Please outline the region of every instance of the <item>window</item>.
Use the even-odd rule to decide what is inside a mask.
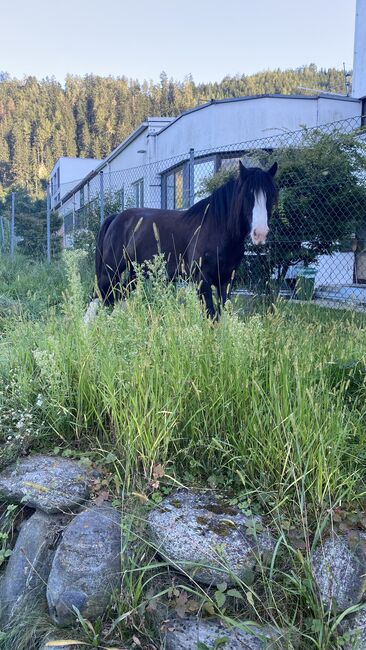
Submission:
[[[58,190],[60,187],[60,168],[58,167],[56,173],[57,184],[56,186]]]
[[[125,207],[124,190],[124,188],[122,188],[116,192],[116,199],[118,203],[119,207],[120,211],[124,211]]]
[[[230,171],[230,170],[237,171],[239,168],[239,162],[242,158],[240,157],[234,156],[236,157],[229,158],[231,157],[221,158],[220,163],[220,169],[224,169]]]
[[[366,126],[366,97],[365,97],[363,98],[362,99],[361,118],[361,125],[362,127]]]
[[[55,195],[57,191],[56,176],[56,171],[55,173],[51,179],[51,193],[53,197]]]
[[[165,179],[166,189],[166,199],[165,203],[166,203],[165,207],[168,209],[174,209],[175,207],[175,172],[168,174]]]
[[[84,207],[85,203],[84,191],[84,187],[83,186],[80,190],[80,206],[81,208]]]
[[[163,194],[163,198],[162,202],[164,207],[168,209],[184,209],[188,208],[189,202],[189,186],[188,167],[186,164],[176,168],[163,176],[162,188]]]
[[[144,181],[145,180],[141,179],[140,180],[132,184],[133,191],[134,207],[135,207],[139,208],[144,206]]]
[[[211,193],[207,191],[206,184],[207,180],[213,176],[215,172],[215,159],[211,158],[200,161],[195,162],[194,167],[194,203],[204,198]]]

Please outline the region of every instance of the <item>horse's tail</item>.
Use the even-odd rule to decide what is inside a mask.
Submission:
[[[105,235],[108,229],[116,214],[114,214],[107,217],[103,222],[100,228],[97,238],[96,243],[95,262],[95,266],[97,281],[98,286],[102,274],[103,268],[103,243]]]

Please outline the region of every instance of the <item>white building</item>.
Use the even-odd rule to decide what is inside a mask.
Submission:
[[[51,175],[52,197],[52,206],[64,215],[76,212],[95,199],[102,190],[106,196],[119,197],[120,208],[135,206],[178,208],[188,207],[197,197],[202,180],[242,156],[251,149],[273,148],[286,142],[286,137],[304,126],[310,128],[343,120],[354,120],[354,128],[360,126],[362,102],[357,98],[340,95],[321,94],[317,96],[264,95],[212,101],[183,113],[176,118],[151,117],[146,120],[108,156],[103,161],[75,159],[61,159],[57,162]],[[60,168],[60,186],[52,187],[52,180]],[[194,170],[193,179],[188,173],[188,162],[194,158]],[[85,174],[80,180],[80,173],[85,162]],[[69,178],[71,173],[76,174],[76,179]]]
[[[87,174],[97,167],[101,160],[89,158],[83,158],[61,157],[56,162],[51,172],[50,177],[51,207],[52,209],[61,202],[66,193],[70,192],[79,180],[83,179]]]

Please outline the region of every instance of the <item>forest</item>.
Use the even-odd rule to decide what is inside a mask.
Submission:
[[[248,76],[244,74],[225,78],[221,82],[207,83],[195,83],[191,75],[180,81],[173,80],[163,71],[158,82],[129,79],[125,76],[115,77],[102,77],[91,74],[82,77],[69,74],[62,85],[54,78],[37,79],[33,76],[17,79],[4,72],[0,72],[0,201],[10,190],[21,189],[34,199],[43,197],[49,174],[56,160],[62,156],[70,156],[103,158],[148,116],[173,116],[202,103],[215,99],[270,93],[291,94],[315,94],[319,92],[345,92],[344,72],[336,69],[319,69],[313,64],[296,69],[264,71]]]

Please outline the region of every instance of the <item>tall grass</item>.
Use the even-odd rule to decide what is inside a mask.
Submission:
[[[284,630],[300,631],[300,649],[338,647],[339,618],[321,604],[311,572],[311,548],[332,518],[334,507],[352,502],[354,509],[365,495],[366,377],[365,318],[361,315],[279,303],[256,311],[238,309],[230,302],[218,324],[208,320],[192,286],[167,286],[159,260],[153,263],[149,280],[138,277],[136,290],[122,307],[100,310],[95,321],[87,327],[83,321],[86,291],[78,272],[79,256],[66,257],[65,268],[31,267],[16,259],[12,271],[0,265],[0,292],[21,305],[15,314],[11,309],[3,316],[0,343],[0,466],[30,447],[52,451],[56,446],[68,453],[82,452],[110,463],[116,487],[123,485],[122,495],[149,483],[160,463],[164,468],[166,483],[203,484],[234,491],[240,504],[265,513],[277,543],[270,564],[261,566],[252,583],[236,585],[242,597],[232,610],[219,607],[213,592],[195,595],[225,620],[236,624],[236,612],[248,619],[268,622]],[[148,606],[153,577],[167,572],[144,539],[144,515],[132,502],[131,534],[137,556],[130,570],[126,565],[122,595],[116,600],[111,629],[117,641],[132,637],[124,625],[127,615],[137,630],[140,610]],[[47,621],[31,619],[6,633],[1,647],[32,649],[47,629]],[[184,582],[178,587],[191,595],[192,585]],[[140,628],[147,634],[143,616]]]
[[[101,309],[94,323],[87,328],[81,319],[84,311],[83,290],[73,264],[69,268],[69,293],[64,303],[62,316],[51,314],[46,323],[23,322],[7,327],[5,353],[2,358],[2,374],[15,373],[26,404],[43,403],[38,409],[44,432],[56,442],[91,448],[104,452],[113,451],[121,475],[128,486],[140,475],[150,476],[154,463],[161,462],[177,476],[214,477],[218,482],[239,481],[248,488],[276,493],[280,501],[291,501],[300,486],[315,505],[330,499],[350,498],[363,491],[365,431],[364,384],[365,353],[363,325],[353,317],[321,320],[281,305],[262,313],[239,319],[230,303],[217,326],[206,319],[193,287],[175,288],[165,284],[157,270],[153,271],[149,284],[139,278],[136,290],[122,309]]]

